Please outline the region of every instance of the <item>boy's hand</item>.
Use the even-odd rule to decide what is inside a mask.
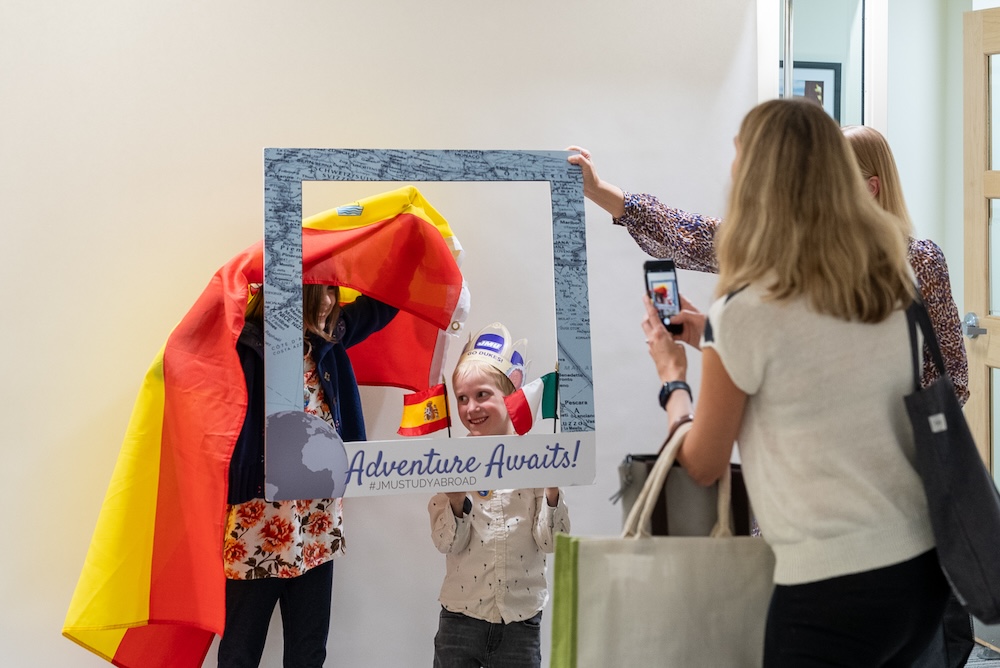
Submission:
[[[445,493],[449,500],[453,514],[457,517],[462,517],[464,514],[464,504],[468,494],[464,492],[451,492],[449,493]]]
[[[547,504],[551,507],[555,507],[558,505],[559,493],[560,491],[558,487],[551,487],[545,489],[545,493]]]

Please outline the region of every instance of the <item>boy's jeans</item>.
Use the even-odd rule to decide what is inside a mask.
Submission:
[[[541,668],[540,636],[541,612],[521,622],[495,624],[449,611],[442,608],[439,621],[439,628],[435,638],[434,668]]]

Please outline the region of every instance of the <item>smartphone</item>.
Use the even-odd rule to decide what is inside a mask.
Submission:
[[[646,290],[660,316],[661,321],[672,334],[680,334],[683,330],[683,324],[670,324],[669,317],[680,312],[680,299],[675,266],[673,260],[649,260],[644,263]]]

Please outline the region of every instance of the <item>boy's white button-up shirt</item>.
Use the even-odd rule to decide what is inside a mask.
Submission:
[[[545,554],[554,552],[554,536],[556,532],[570,533],[570,524],[568,510],[561,490],[556,507],[549,506],[542,489],[499,490],[486,493],[470,492],[472,509],[461,517],[454,516],[448,497],[442,493],[434,496],[428,505],[434,545],[446,556],[446,573],[439,600],[447,610],[494,623],[510,623],[531,618],[543,608],[548,599],[545,571]]]

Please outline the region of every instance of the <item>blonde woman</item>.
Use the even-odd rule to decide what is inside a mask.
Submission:
[[[882,208],[896,216],[909,239],[907,254],[942,350],[946,366],[960,401],[964,404],[969,397],[967,356],[962,338],[960,316],[952,295],[949,272],[944,254],[933,241],[914,237],[895,159],[885,137],[875,129],[865,126],[849,126],[842,129],[850,144],[868,190]],[[614,223],[625,227],[640,247],[655,257],[673,258],[680,268],[716,272],[715,238],[722,220],[668,206],[652,195],[626,192],[598,176],[590,151],[577,147],[569,148],[580,152],[569,159],[584,170],[585,195],[613,215]],[[950,596],[944,623],[913,668],[959,668],[964,666],[974,646],[971,620],[956,598]],[[685,311],[674,319],[685,324],[684,341],[697,347],[704,318],[685,303]],[[928,386],[939,374],[926,353],[922,384]]]
[[[719,297],[709,311],[703,339],[702,389],[691,429],[678,457],[693,478],[707,485],[720,478],[728,465],[733,441],[738,440],[748,493],[763,535],[776,553],[775,589],[768,615],[763,662],[766,668],[825,666],[910,666],[926,646],[940,621],[948,589],[938,563],[922,484],[912,465],[914,447],[902,398],[912,387],[905,309],[915,295],[900,223],[866,196],[854,155],[834,121],[815,103],[797,100],[772,100],[750,111],[739,130],[726,223],[718,232]],[[692,399],[684,389],[687,365],[684,347],[669,336],[648,300],[643,327],[661,380],[672,385],[665,404],[671,425],[691,419]]]
[[[960,351],[961,362],[965,362],[965,350],[961,337],[958,312],[951,295],[945,259],[939,248],[929,240],[914,240],[895,160],[886,138],[875,129],[865,126],[849,126],[841,129],[850,143],[869,191],[882,208],[896,216],[905,226],[904,230],[910,238],[909,261],[921,278],[921,291],[929,311],[940,315],[934,326],[938,337],[942,342],[942,350],[952,351],[950,357],[955,358],[955,351]],[[959,668],[964,667],[975,645],[972,620],[955,596],[951,594],[947,604],[943,623],[927,650],[912,668]],[[967,383],[955,387],[963,404],[968,397]],[[929,353],[923,356],[929,366]],[[926,366],[925,376],[930,375]]]
[[[865,126],[848,126],[841,129],[850,144],[869,192],[880,206],[897,217],[909,239],[908,259],[918,279],[922,297],[929,312],[960,402],[964,404],[969,395],[966,353],[962,338],[960,317],[951,293],[950,280],[945,258],[941,250],[933,241],[914,239],[911,220],[903,195],[902,186],[894,157],[885,137],[873,128]],[[936,377],[929,360],[929,355],[924,355],[926,361],[924,377],[925,385]]]

